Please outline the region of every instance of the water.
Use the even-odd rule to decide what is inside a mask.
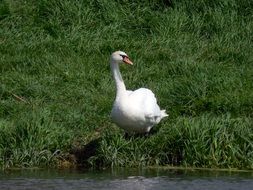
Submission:
[[[253,190],[253,172],[230,172],[200,171],[178,170],[152,169],[119,169],[115,170],[95,171],[65,170],[21,170],[0,172],[0,190],[44,190],[48,189],[53,190],[95,190],[100,189],[107,190],[124,190],[128,189],[139,190],[199,190],[235,190],[239,189],[248,190]]]

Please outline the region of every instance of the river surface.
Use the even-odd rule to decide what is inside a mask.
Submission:
[[[68,190],[95,190],[99,189],[108,190],[130,190],[128,189],[137,190],[213,190],[253,190],[253,172],[228,172],[206,171],[181,170],[163,169],[119,169],[115,170],[111,169],[110,170],[96,171],[66,170],[9,170],[0,172],[0,190]]]

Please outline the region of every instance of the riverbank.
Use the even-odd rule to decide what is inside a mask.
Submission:
[[[70,167],[74,166],[91,167],[110,167],[114,166],[127,167],[148,166],[155,165],[160,166],[167,165],[189,167],[252,169],[253,165],[253,114],[253,93],[252,16],[253,4],[247,1],[221,1],[214,2],[204,1],[178,2],[160,1],[122,1],[100,1],[94,0],[87,2],[71,1],[65,0],[60,2],[45,0],[36,2],[24,1],[15,2],[6,0],[0,4],[0,73],[0,164],[1,168],[20,167]],[[111,52],[120,49],[128,53],[134,63],[133,67],[121,67],[122,73],[129,90],[144,87],[150,88],[156,95],[160,106],[168,111],[169,117],[156,127],[150,136],[125,139],[123,131],[117,128],[111,121],[109,116],[115,94],[115,90],[108,63]]]

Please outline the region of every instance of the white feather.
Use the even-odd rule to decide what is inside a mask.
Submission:
[[[111,68],[113,76],[115,81],[117,92],[115,101],[112,109],[111,116],[114,123],[115,123],[129,133],[145,133],[149,132],[154,125],[159,123],[162,118],[168,116],[165,110],[160,110],[160,107],[158,106],[156,98],[154,94],[151,90],[145,88],[141,88],[134,91],[125,90],[126,88],[120,73],[118,64],[123,61],[122,55],[127,57],[127,54],[121,51],[117,51],[112,54],[111,59]]]

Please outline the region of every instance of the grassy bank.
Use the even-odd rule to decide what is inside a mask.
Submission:
[[[19,1],[4,0],[0,2],[0,151],[0,167],[67,166],[72,163],[95,167],[165,165],[175,165],[197,167],[234,168],[253,169],[253,163],[253,57],[252,53],[253,5],[251,1],[232,1],[228,0],[216,1],[170,1],[160,0],[150,1],[144,0],[140,1],[130,0],[123,1],[103,0],[77,1],[63,0]],[[157,126],[153,135],[147,138],[135,138],[125,139],[122,131],[112,124],[109,116],[115,93],[114,84],[111,77],[108,60],[111,53],[119,49],[128,53],[134,63],[134,67],[122,67],[121,70],[126,84],[129,89],[144,87],[150,88],[155,93],[162,108],[167,109],[170,117]]]

